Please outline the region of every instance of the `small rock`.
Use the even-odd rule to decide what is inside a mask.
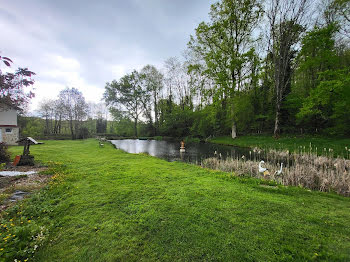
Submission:
[[[14,202],[20,200],[21,200],[27,195],[31,193],[27,192],[26,192],[18,190],[16,191],[15,191],[9,199],[10,202]]]

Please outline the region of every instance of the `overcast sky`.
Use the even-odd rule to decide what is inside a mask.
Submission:
[[[208,14],[211,5],[216,0],[108,0],[104,1],[80,0],[33,0],[29,1],[19,0],[0,0],[0,21],[1,43],[0,49],[1,55],[10,57],[14,62],[13,67],[27,67],[37,74],[35,78],[36,97],[31,102],[30,111],[34,111],[37,107],[39,102],[47,98],[55,99],[60,90],[68,86],[77,88],[82,91],[87,101],[100,102],[104,89],[105,83],[120,77],[134,69],[140,69],[147,64],[152,64],[160,68],[166,59],[172,56],[180,56],[185,48],[190,36],[201,21],[208,20]]]

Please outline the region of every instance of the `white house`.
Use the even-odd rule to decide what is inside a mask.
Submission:
[[[14,108],[9,107],[2,104],[1,106],[0,104],[0,142],[4,142],[9,145],[17,145],[16,141],[20,140],[19,139],[19,128],[17,124],[17,110]]]

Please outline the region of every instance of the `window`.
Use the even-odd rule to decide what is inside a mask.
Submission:
[[[5,131],[7,133],[12,133],[12,128],[6,128]]]

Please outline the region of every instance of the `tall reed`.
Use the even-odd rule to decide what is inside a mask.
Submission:
[[[284,185],[299,186],[315,190],[324,191],[328,192],[333,191],[346,196],[350,196],[350,160],[343,158],[337,158],[333,157],[332,150],[328,150],[328,156],[319,156],[311,149],[301,148],[300,153],[291,153],[288,151],[280,151],[272,150],[262,153],[259,150],[255,151],[259,154],[252,153],[254,157],[249,156],[249,161],[245,157],[237,158],[228,158],[224,160],[215,157],[206,159],[202,161],[202,166],[213,169],[221,170],[227,172],[234,172],[237,176],[248,175],[258,178],[262,178],[275,181]],[[264,167],[268,168],[270,175],[266,176],[260,173],[258,166],[262,157],[265,161]],[[280,163],[284,163],[281,176],[274,173],[280,169]]]

